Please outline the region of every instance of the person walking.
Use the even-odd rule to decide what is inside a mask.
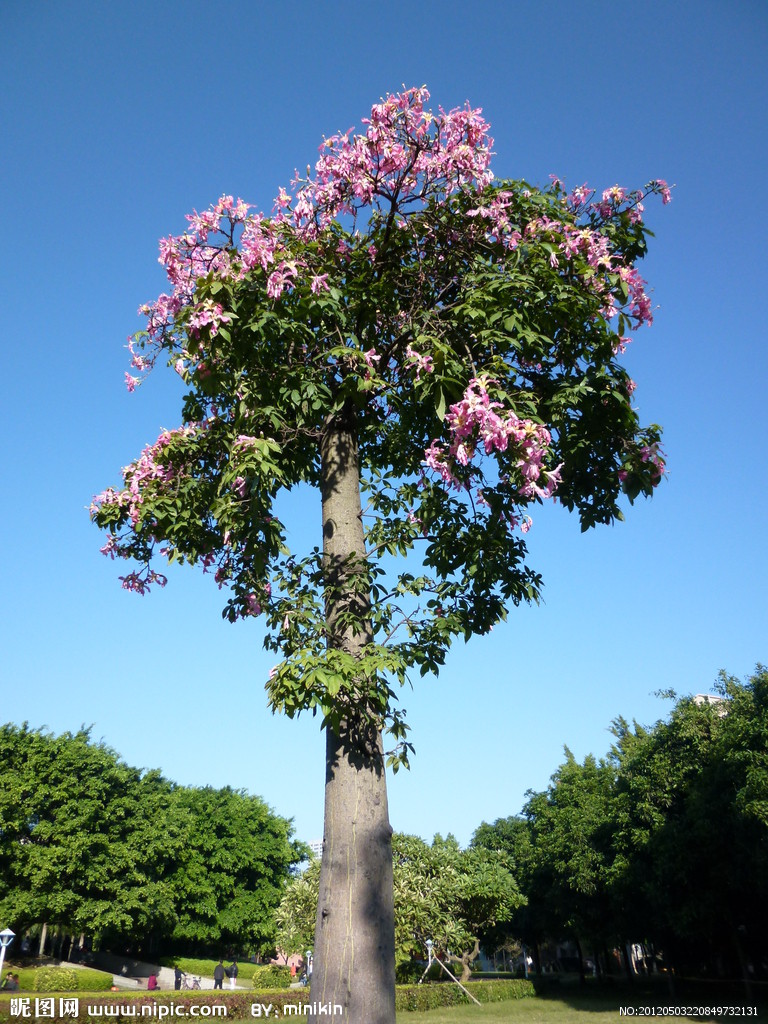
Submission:
[[[181,968],[177,965],[174,970],[174,990],[181,990],[183,972],[182,972]]]
[[[214,970],[214,989],[222,989],[222,984],[225,972],[223,965],[223,961],[220,959]]]
[[[238,974],[238,968],[237,961],[233,961],[227,973],[229,977],[230,981],[230,988],[235,989],[236,985],[236,981]]]

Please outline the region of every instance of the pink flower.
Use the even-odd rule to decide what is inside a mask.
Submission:
[[[327,291],[331,289],[328,283],[328,274],[326,273],[321,275],[314,275],[311,279],[310,286],[312,293],[317,294],[324,290]]]
[[[662,198],[662,203],[666,205],[671,202],[671,190],[667,183],[664,179],[656,179],[650,183],[650,186],[658,190]]]
[[[416,368],[416,380],[420,379],[422,373],[432,373],[434,368],[433,363],[433,357],[430,355],[422,355],[415,350],[409,345],[406,349],[406,364]]]
[[[290,289],[293,285],[297,272],[297,265],[294,263],[282,262],[278,267],[269,277],[267,283],[267,295],[271,298],[278,299],[286,289]]]
[[[425,455],[424,462],[429,468],[438,473],[444,483],[455,487],[459,487],[459,482],[450,469],[447,463],[444,452],[441,445],[437,441],[433,440],[430,445],[425,451]]]
[[[200,329],[206,326],[210,327],[210,336],[213,337],[217,334],[221,324],[231,324],[231,317],[225,314],[221,305],[210,300],[205,300],[196,307],[189,319],[188,324],[191,332],[196,338],[199,334]]]

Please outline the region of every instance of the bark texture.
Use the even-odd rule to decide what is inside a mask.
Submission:
[[[354,707],[352,700],[349,713],[336,731],[327,731],[324,835],[310,1005],[342,1006],[345,1024],[395,1024],[394,922],[391,837],[381,736]],[[359,465],[353,416],[346,416],[328,423],[321,446],[324,556],[326,573],[326,612],[330,642],[354,654],[371,639],[369,592],[361,583],[364,536],[361,515]],[[328,1020],[328,1015],[316,1013],[309,1020]]]

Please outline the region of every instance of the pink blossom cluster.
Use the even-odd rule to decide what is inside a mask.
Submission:
[[[207,212],[188,214],[189,228],[184,234],[161,239],[159,261],[164,267],[173,290],[139,309],[146,318],[150,344],[160,344],[186,307],[193,307],[187,324],[194,330],[223,321],[210,318],[210,309],[194,306],[196,280],[212,272],[222,279],[239,279],[257,266],[269,273],[267,292],[275,300],[294,285],[300,274],[311,273],[311,290],[316,294],[329,289],[327,275],[290,261],[281,233],[286,224],[302,238],[313,239],[341,214],[356,214],[361,207],[374,204],[388,210],[391,204],[448,194],[471,182],[481,188],[493,179],[489,166],[492,142],[480,111],[467,106],[435,115],[423,108],[429,92],[424,87],[389,96],[372,109],[365,134],[340,133],[324,141],[313,177],[294,182],[299,187],[294,197],[282,188],[275,201],[275,215],[271,220],[250,212],[250,206],[242,200],[223,195]],[[375,247],[369,246],[369,258],[376,259]]]
[[[552,497],[560,481],[560,467],[550,471],[544,468],[550,451],[551,435],[545,427],[530,420],[519,417],[512,410],[504,410],[502,403],[491,399],[488,388],[493,382],[484,376],[470,380],[461,401],[451,406],[446,415],[446,423],[452,438],[447,448],[437,440],[433,440],[425,452],[425,464],[440,476],[444,483],[458,489],[462,484],[455,471],[456,466],[469,466],[476,453],[477,445],[482,444],[486,455],[512,449],[517,457],[514,465],[521,479],[518,494],[523,502]],[[480,492],[479,501],[485,503]]]
[[[292,261],[281,261],[275,270],[268,276],[266,292],[269,297],[273,299],[278,299],[285,290],[292,287],[296,279],[298,272],[297,263]]]
[[[291,219],[293,226],[305,237],[314,238],[340,214],[354,215],[363,206],[377,206],[388,213],[393,204],[426,199],[431,196],[444,196],[472,183],[480,189],[493,180],[489,166],[493,141],[488,134],[489,126],[478,109],[471,109],[468,105],[435,115],[423,107],[429,96],[427,88],[413,88],[388,97],[372,107],[371,116],[363,121],[367,128],[365,134],[352,135],[353,128],[326,139],[321,147],[314,178],[296,179],[295,185],[301,185],[293,199],[283,191],[276,202],[279,218]]]
[[[130,573],[125,576],[119,577],[123,589],[143,595],[149,591],[152,585],[158,585],[164,587],[167,582],[167,577],[151,569],[147,569],[141,572],[135,571]]]
[[[169,446],[179,438],[189,438],[192,442],[211,426],[212,419],[170,430],[164,430],[153,444],[146,446],[137,460],[123,469],[124,488],[120,490],[109,488],[94,498],[90,507],[91,516],[95,518],[105,509],[119,509],[121,524],[127,517],[134,532],[140,524],[143,506],[152,500],[154,483],[166,484],[176,479],[183,470],[163,456]],[[206,572],[214,571],[215,580],[221,588],[232,578],[235,561],[240,557],[230,531],[225,529],[222,549],[199,552],[196,559]],[[166,577],[147,566],[120,579],[124,588],[142,594],[146,593],[154,584],[165,586]],[[259,616],[271,594],[270,582],[266,582],[255,590],[240,598],[237,616]],[[110,533],[100,552],[110,558],[132,557],[129,543],[114,533]],[[246,477],[238,474],[232,484],[232,493],[239,500],[247,500],[250,490]],[[237,437],[232,456],[255,445],[259,439],[246,435]],[[159,547],[159,555],[168,556],[172,551],[171,544]],[[155,543],[146,521],[143,525],[150,546]]]
[[[666,471],[666,462],[663,451],[659,443],[654,441],[654,443],[642,446],[639,450],[639,454],[641,462],[650,464],[652,468],[651,477],[651,482],[653,487],[657,487]],[[618,474],[620,482],[624,483],[629,476],[629,470],[623,468]]]
[[[481,192],[493,180],[490,167],[492,140],[481,111],[468,106],[435,113],[424,108],[429,96],[427,88],[413,88],[388,96],[372,108],[363,133],[353,134],[353,128],[324,140],[313,175],[294,179],[295,195],[280,189],[271,219],[254,212],[245,201],[225,195],[207,211],[189,214],[187,232],[161,240],[159,260],[164,267],[172,289],[139,309],[147,319],[147,341],[156,354],[180,327],[196,338],[213,337],[228,319],[224,309],[213,302],[195,302],[197,280],[212,273],[221,279],[239,280],[258,267],[267,275],[266,292],[275,302],[305,279],[316,296],[330,289],[328,266],[318,266],[311,256],[297,257],[291,239],[316,240],[330,224],[346,214],[354,219],[365,206],[386,217],[395,216],[398,227],[407,228],[407,212],[434,198],[438,201],[469,185]],[[636,327],[652,319],[642,279],[613,253],[599,223],[626,211],[639,219],[644,195],[615,186],[604,191],[599,201],[585,184],[565,195],[561,181],[554,179],[553,188],[562,194],[562,203],[590,222],[582,228],[543,216],[524,226],[514,221],[515,194],[502,191],[467,215],[485,218],[487,235],[513,250],[524,241],[545,240],[556,246],[549,257],[552,267],[578,254],[586,259],[588,286],[605,298],[602,314],[608,318],[618,312],[609,277],[621,272],[630,291],[629,314]],[[331,255],[343,262],[350,251],[350,241],[337,237]],[[669,185],[659,178],[645,186],[669,202]],[[151,368],[155,357],[134,356],[132,367],[141,373]],[[132,391],[142,378],[127,373],[126,384]],[[375,245],[364,247],[372,262],[377,258]],[[428,366],[417,364],[417,374],[429,372]]]
[[[148,483],[155,480],[168,481],[176,475],[174,469],[162,463],[161,458],[163,452],[176,436],[193,436],[198,434],[203,424],[190,424],[170,431],[164,430],[153,444],[146,446],[137,460],[123,469],[124,489],[119,491],[109,488],[94,498],[90,507],[91,516],[95,514],[104,506],[112,506],[127,510],[131,523],[134,528],[138,525],[144,499],[143,490]],[[119,553],[113,537],[101,551],[111,556]]]
[[[604,190],[600,200],[591,203],[587,201],[595,193],[584,185],[572,191],[567,199],[574,210],[584,206],[604,220],[608,220],[617,214],[626,211],[632,222],[641,221],[644,210],[642,201],[648,194],[655,193],[660,195],[664,206],[671,201],[671,190],[665,179],[654,179],[646,184],[645,189],[629,191],[621,186],[616,185]]]
[[[262,613],[263,609],[262,600],[268,600],[271,595],[271,586],[268,581],[264,585],[261,597],[254,592],[247,594],[244,601],[243,611],[240,617],[251,616],[257,617]]]
[[[208,327],[210,331],[210,336],[214,338],[222,324],[228,324],[232,322],[231,317],[225,314],[222,305],[211,300],[205,300],[194,307],[188,321],[188,326],[193,337],[199,337],[200,331],[203,327]]]
[[[212,272],[224,279],[234,276],[240,277],[251,267],[257,264],[266,268],[273,260],[277,243],[272,226],[261,217],[248,217],[249,205],[241,199],[236,200],[231,196],[223,196],[208,211],[187,215],[191,229],[179,236],[169,236],[161,240],[159,261],[164,267],[172,289],[171,294],[163,293],[154,302],[142,304],[138,312],[147,318],[147,334],[150,345],[159,348],[167,334],[172,331],[184,310],[189,309],[187,324],[193,336],[198,337],[205,326],[214,337],[222,323],[230,322],[221,306],[209,300],[195,304],[194,295],[198,279]],[[154,359],[141,356],[141,366],[134,360],[133,365],[142,370],[150,369]],[[236,254],[236,231],[242,229],[240,254]]]
[[[644,446],[640,449],[640,456],[642,461],[651,464],[652,468],[653,486],[657,486],[661,479],[666,469],[666,463],[663,452],[657,442],[652,444]]]

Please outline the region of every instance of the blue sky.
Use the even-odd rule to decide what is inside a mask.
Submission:
[[[174,573],[168,588],[143,598],[123,592],[85,508],[161,428],[178,425],[180,392],[174,374],[157,373],[133,396],[123,389],[127,336],[142,326],[136,308],[164,290],[156,240],[184,228],[184,215],[232,192],[268,212],[277,189],[314,158],[321,137],[357,124],[379,97],[404,85],[428,84],[434,106],[481,105],[496,141],[495,173],[544,184],[553,172],[570,184],[638,186],[657,176],[676,184],[672,205],[649,204],[647,220],[657,236],[642,269],[653,289],[656,324],[637,335],[626,356],[643,419],[664,425],[669,474],[652,501],[630,508],[626,523],[585,535],[562,509],[538,510],[530,537],[531,563],[546,581],[543,605],[512,611],[508,624],[452,652],[439,680],[423,679],[403,697],[417,750],[412,769],[390,782],[390,810],[393,827],[425,836],[452,831],[465,843],[480,822],[520,811],[527,788],[544,789],[567,744],[579,758],[608,751],[610,721],[619,714],[650,724],[669,710],[656,691],[707,692],[721,667],[740,677],[768,658],[766,509],[767,355],[765,213],[768,6],[762,0],[646,2],[642,6],[604,2],[351,3],[145,2],[5,0],[0,9],[0,166],[6,239],[0,282],[4,325],[0,719],[63,731],[85,724],[133,765],[155,767],[182,784],[232,785],[261,795],[309,841],[322,835],[323,741],[313,718],[293,722],[268,714],[263,684],[274,657],[263,651],[258,623],[224,624],[218,589],[192,571]],[[319,526],[319,508],[296,509],[308,531]]]

